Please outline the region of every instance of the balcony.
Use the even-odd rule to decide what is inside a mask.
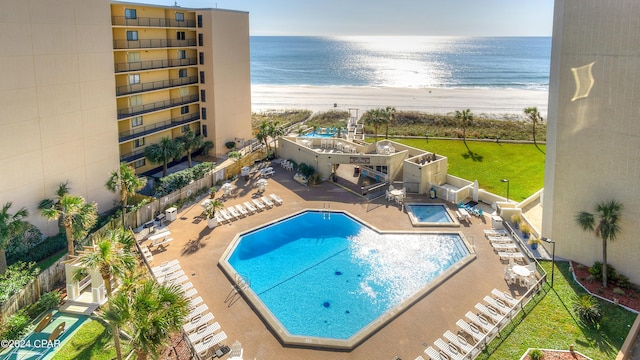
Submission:
[[[135,161],[139,159],[144,158],[144,148],[140,149],[137,149],[132,152],[120,155],[120,160],[121,164],[123,162],[127,163]]]
[[[185,28],[195,28],[196,24],[195,20],[188,20],[178,21],[174,19],[166,18],[158,18],[140,17],[133,19],[127,18],[123,16],[112,16],[112,26],[128,26],[151,27],[162,27]]]
[[[189,114],[176,118],[171,119],[163,122],[157,123],[150,125],[137,127],[131,130],[125,131],[119,133],[119,142],[122,143],[129,140],[172,128],[186,124],[196,121],[200,119],[200,113],[195,113],[193,114]]]
[[[118,111],[118,120],[125,118],[144,114],[156,111],[170,108],[178,106],[185,105],[199,101],[199,95],[195,95],[187,96],[153,103],[120,109]]]
[[[194,84],[198,82],[198,76],[193,76],[191,77],[186,77],[174,79],[160,81],[156,81],[147,83],[141,83],[122,86],[118,86],[116,89],[116,95],[118,96],[138,93],[147,91],[171,88],[172,87]]]
[[[136,71],[158,69],[174,67],[197,65],[197,58],[193,57],[194,58],[176,59],[171,59],[159,60],[136,62],[118,63],[114,64],[116,73],[132,71]]]
[[[196,39],[177,40],[173,39],[143,39],[139,40],[113,40],[113,49],[129,49],[152,48],[163,48],[186,47],[196,47]]]

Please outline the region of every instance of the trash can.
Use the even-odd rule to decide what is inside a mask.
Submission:
[[[429,192],[429,195],[431,199],[435,199],[436,197],[436,192],[435,188],[432,187]]]
[[[241,176],[249,176],[250,174],[250,172],[251,168],[246,166],[241,168]]]
[[[177,209],[174,207],[172,207],[165,210],[166,220],[169,221],[173,221],[177,219]]]

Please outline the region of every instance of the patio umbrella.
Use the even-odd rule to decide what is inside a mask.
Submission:
[[[233,187],[234,186],[230,183],[226,183],[222,185],[221,188],[224,192],[224,195],[228,195],[232,189]]]
[[[263,192],[267,189],[266,188],[268,182],[267,179],[260,179],[257,181],[258,189],[259,191]]]

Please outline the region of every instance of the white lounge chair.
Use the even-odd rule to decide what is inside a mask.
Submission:
[[[211,335],[215,335],[213,334],[221,328],[218,322],[214,322],[216,323],[201,326],[194,332],[187,337],[189,341],[192,345],[196,344],[201,341],[205,338]]]
[[[235,209],[240,213],[242,217],[245,217],[249,215],[248,210],[241,205],[242,204],[237,204],[236,206],[235,204]]]
[[[456,346],[446,342],[439,337],[433,344],[440,349],[440,352],[445,353],[448,358],[456,360],[464,360],[464,355]]]
[[[456,324],[459,328],[474,339],[476,343],[483,343],[486,337],[486,334],[479,329],[476,325],[468,323],[461,319],[456,322]]]
[[[513,309],[503,301],[501,300],[492,298],[486,295],[483,299],[485,302],[497,311],[503,314],[507,314]]]
[[[437,350],[430,346],[423,352],[431,359],[434,360],[450,360],[450,359],[447,355],[442,352]]]
[[[216,220],[221,223],[229,222],[230,220],[230,218],[228,219],[223,216],[220,212],[221,211],[217,211],[215,215]]]
[[[172,272],[166,273],[160,276],[157,276],[156,279],[159,283],[164,283],[169,280],[177,278],[181,276],[185,275],[185,273],[182,269],[178,269],[178,270]]]
[[[518,252],[505,252],[499,251],[498,254],[499,256],[501,261],[508,261],[512,259],[517,262],[524,262],[524,256],[522,253]]]
[[[231,221],[237,219],[233,216],[228,212],[224,209],[221,209],[217,211],[228,221]]]
[[[478,303],[475,306],[476,309],[492,322],[492,323],[497,324],[501,323],[505,318],[505,316],[499,313],[494,309],[486,306],[484,304]]]
[[[253,213],[257,212],[257,208],[252,204],[248,201],[247,201],[243,203],[244,207],[248,210],[250,214],[255,214]]]
[[[485,229],[484,232],[486,237],[491,236],[507,236],[509,235],[507,231],[503,229]]]
[[[263,195],[260,199],[267,207],[271,208],[275,205],[274,204],[271,200],[264,196]]]
[[[195,331],[203,325],[207,325],[214,320],[214,315],[210,312],[203,315],[198,315],[192,318],[190,321],[183,325],[183,329],[185,333],[190,334]]]
[[[217,346],[228,337],[224,331],[221,331],[220,333],[208,336],[194,346],[194,350],[199,356],[204,358],[207,353],[212,349]]]
[[[194,298],[189,301],[188,307],[189,311],[193,310],[194,309],[199,305],[203,303],[203,301],[202,297],[198,296],[199,297]]]
[[[466,338],[460,335],[454,334],[448,330],[444,334],[444,336],[450,343],[454,345],[462,352],[466,354],[472,353],[471,354],[473,357],[479,353],[479,349],[475,349],[474,346],[469,343]]]
[[[174,277],[167,279],[165,279],[164,284],[167,285],[180,285],[187,282],[188,280],[187,276],[186,275],[182,275],[178,277]]]
[[[153,260],[153,256],[148,246],[143,246],[145,247],[141,247],[141,253],[144,258],[148,261],[152,261]]]
[[[492,242],[496,242],[511,243],[513,242],[513,238],[510,236],[487,236],[487,239]]]
[[[501,291],[497,289],[493,289],[491,292],[494,296],[506,303],[512,307],[516,305],[519,301],[516,299],[511,295],[505,292]]]
[[[231,345],[230,349],[229,356],[228,360],[243,360],[243,351],[242,344],[238,341],[237,340]]]
[[[193,284],[190,282],[186,283],[185,283],[181,285],[180,285],[179,289],[181,292],[185,292],[190,289],[193,288]]]
[[[513,243],[512,243],[491,242],[491,245],[496,252],[515,252],[519,251],[517,246]]]
[[[281,205],[283,204],[283,200],[278,196],[277,195],[272,193],[272,194],[268,195],[279,205]]]
[[[226,209],[231,215],[232,217],[236,219],[240,218],[240,214],[235,208],[231,206]]]
[[[484,316],[475,314],[473,312],[469,311],[465,314],[465,317],[477,326],[479,326],[483,331],[484,332],[488,334],[493,333],[497,330],[494,325],[489,322]]]
[[[252,199],[252,201],[260,211],[265,210],[265,205],[258,199]]]
[[[184,296],[187,298],[194,298],[192,297],[198,294],[198,293],[196,289],[194,288],[189,288],[191,289],[186,289],[188,290],[184,292]]]
[[[204,304],[199,305],[194,309],[190,311],[188,315],[185,317],[190,321],[195,317],[201,315],[207,311],[208,311],[208,307],[207,305],[203,303]]]
[[[166,276],[171,273],[181,270],[181,266],[178,264],[176,264],[171,266],[157,269],[156,270],[152,270],[153,275],[157,278],[164,276]]]
[[[166,261],[159,265],[151,268],[152,272],[160,271],[164,269],[172,267],[178,265],[179,267],[179,260],[175,259],[174,260]]]

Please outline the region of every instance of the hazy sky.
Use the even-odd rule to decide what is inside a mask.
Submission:
[[[297,0],[177,0],[178,6],[194,8],[219,8],[246,11],[250,13],[250,35],[448,35],[471,36],[552,36],[553,0],[399,0],[391,1],[371,0],[319,0],[313,1]],[[138,0],[137,3],[149,3],[163,5],[173,5],[175,0]]]

